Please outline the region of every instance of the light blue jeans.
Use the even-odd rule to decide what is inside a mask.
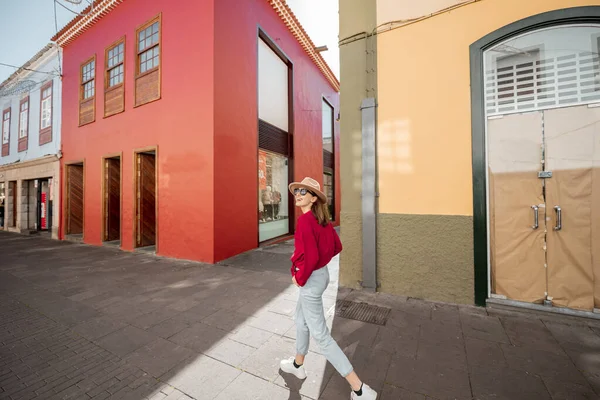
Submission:
[[[340,374],[345,377],[353,371],[353,367],[339,346],[332,337],[327,326],[323,308],[323,301],[322,296],[328,285],[330,280],[328,268],[324,267],[318,270],[313,271],[305,286],[301,287],[296,312],[296,318],[297,336],[296,343],[297,353],[301,355],[307,355],[309,348],[310,338],[311,334],[318,344],[321,352]]]

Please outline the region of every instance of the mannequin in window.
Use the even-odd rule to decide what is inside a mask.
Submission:
[[[274,219],[279,219],[279,208],[281,201],[281,194],[276,188],[273,192],[273,207]]]
[[[265,190],[263,191],[262,196],[262,202],[264,206],[264,211],[263,218],[267,220],[265,221],[269,221],[273,220],[273,195],[272,191],[271,186],[267,186]]]

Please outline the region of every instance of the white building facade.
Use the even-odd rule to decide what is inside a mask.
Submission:
[[[60,55],[56,46],[52,44],[48,44],[0,85],[0,117],[1,139],[0,168],[0,229],[24,234],[39,233],[58,239],[60,178],[61,130],[61,91]]]

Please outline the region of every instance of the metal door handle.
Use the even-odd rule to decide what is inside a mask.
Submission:
[[[556,225],[554,228],[555,231],[561,230],[562,228],[562,211],[560,206],[555,206],[554,209],[556,213]]]
[[[534,230],[539,228],[539,207],[536,205],[532,205],[531,208],[533,209],[534,213],[534,223],[532,227]]]

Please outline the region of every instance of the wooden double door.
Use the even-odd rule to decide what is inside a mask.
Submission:
[[[490,229],[489,237],[492,293],[514,300],[587,310],[600,307],[600,109],[585,105],[489,118],[487,131]]]

